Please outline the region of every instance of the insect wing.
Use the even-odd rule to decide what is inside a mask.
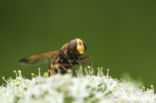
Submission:
[[[21,59],[20,62],[22,64],[27,64],[25,65],[29,64],[27,65],[31,64],[29,65],[33,64],[42,63],[50,62],[51,59],[56,55],[58,55],[60,50],[55,50],[53,51],[45,52],[37,54],[35,54],[31,56]]]

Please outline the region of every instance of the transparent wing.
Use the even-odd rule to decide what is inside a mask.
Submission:
[[[35,54],[31,56],[24,58],[20,60],[20,64],[27,65],[31,64],[30,65],[32,64],[43,63],[45,63],[52,61],[51,60],[54,56],[59,54],[59,50],[55,50],[53,51],[45,52],[37,54]]]

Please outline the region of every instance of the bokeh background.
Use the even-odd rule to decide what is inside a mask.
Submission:
[[[19,0],[13,1],[1,0],[0,13],[0,58],[0,77],[5,76],[6,78],[10,76],[14,76],[13,70],[21,69],[24,76],[27,77],[31,76],[31,72],[37,73],[40,66],[41,72],[48,71],[48,64],[43,64],[31,66],[23,66],[19,65],[19,60],[24,57],[37,53],[58,49],[65,43],[69,41],[74,38],[78,37],[82,39],[87,43],[88,49],[86,55],[93,55],[93,62],[95,67],[99,66],[103,66],[105,70],[110,67],[111,76],[118,78],[125,73],[129,73],[134,79],[140,79],[144,82],[146,86],[150,86],[152,84],[156,85],[156,1],[154,0],[142,1],[144,0],[125,0],[121,1],[117,0],[53,0]],[[4,82],[1,78],[0,83]]]

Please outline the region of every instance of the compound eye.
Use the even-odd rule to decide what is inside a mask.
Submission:
[[[76,40],[72,40],[68,43],[70,44],[68,45],[70,50],[76,50],[77,41]]]

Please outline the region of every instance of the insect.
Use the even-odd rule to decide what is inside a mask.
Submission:
[[[92,68],[92,64],[91,60],[90,62],[81,62],[81,60],[83,60],[87,59],[92,58],[91,56],[81,57],[85,52],[87,48],[86,43],[82,40],[78,38],[74,39],[63,45],[60,50],[55,50],[47,52],[39,53],[40,54],[35,54],[31,56],[24,58],[20,60],[20,63],[25,64],[35,64],[41,62],[41,63],[46,61],[50,61],[49,69],[48,73],[49,71],[49,76],[50,76],[54,74],[59,73],[64,74],[68,72],[68,69],[71,69],[73,73],[73,75],[75,75],[76,77],[75,65],[82,65],[86,64],[91,66]]]

